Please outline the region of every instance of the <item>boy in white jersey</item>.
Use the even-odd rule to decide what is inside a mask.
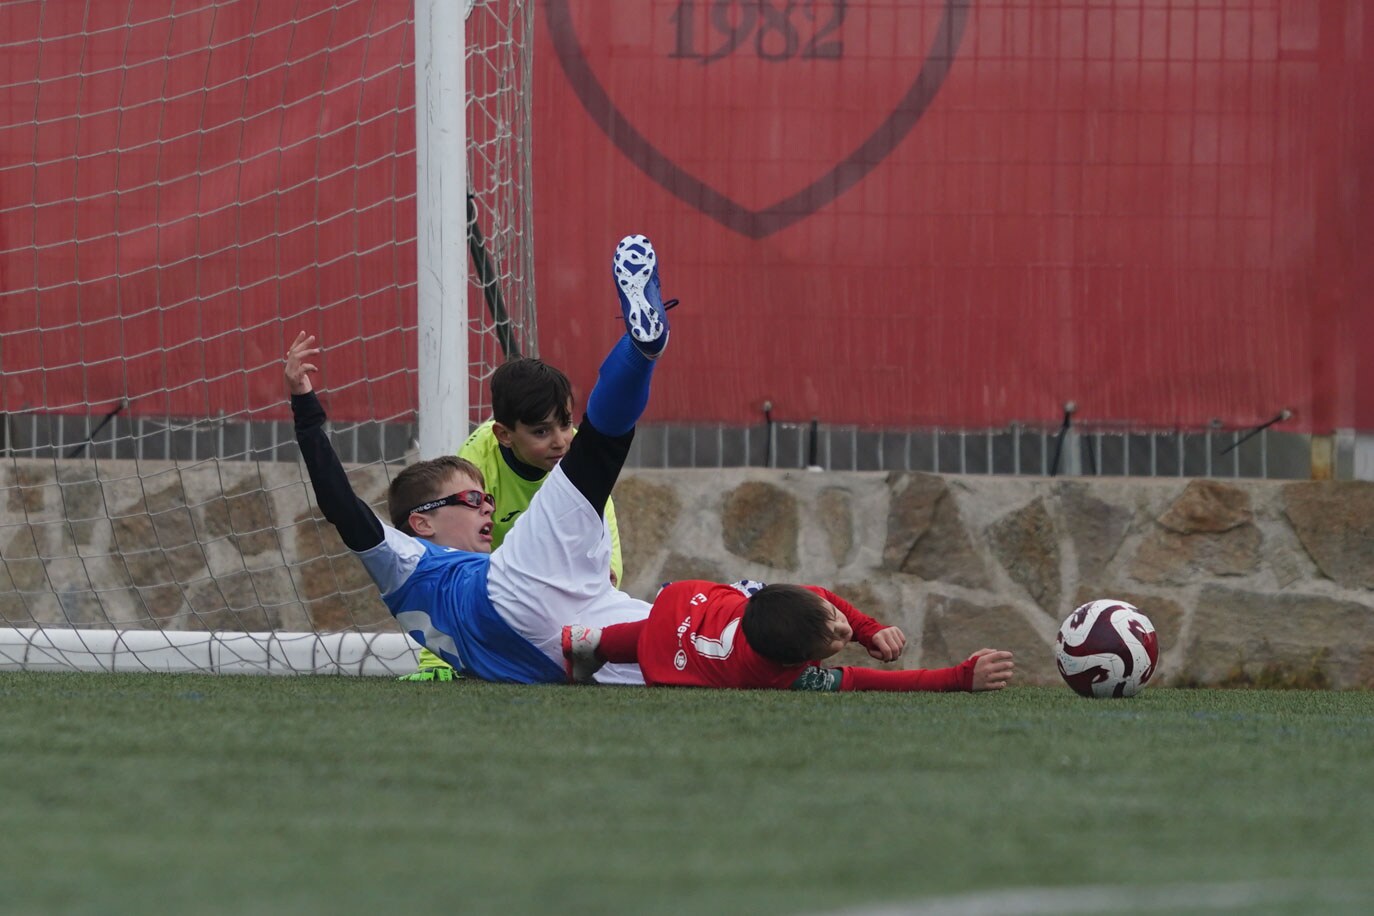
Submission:
[[[617,246],[612,267],[627,332],[603,362],[578,435],[498,550],[490,554],[493,504],[474,465],[452,456],[414,464],[395,478],[387,496],[393,527],[385,526],[354,493],[324,431],[325,411],[313,391],[311,359],[320,352],[313,338],[301,333],[288,351],[285,371],[300,446],[320,508],[374,579],[388,608],[410,636],[464,674],[488,680],[524,683],[565,682],[560,629],[568,621],[595,627],[644,619],[650,605],[612,588],[609,578],[610,540],[602,515],[633,438],[634,426],[647,403],[652,370],[668,339],[667,307],[660,296],[656,253],[646,237],[629,235]],[[643,683],[637,666],[607,666],[596,677],[602,683]]]

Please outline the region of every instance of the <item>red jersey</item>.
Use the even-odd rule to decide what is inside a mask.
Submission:
[[[809,669],[819,669],[816,661],[784,666],[761,656],[750,647],[740,627],[748,596],[738,587],[699,580],[686,580],[665,585],[655,600],[638,640],[638,660],[647,685],[729,688],[790,688]],[[822,587],[804,586],[831,603],[849,620],[856,641],[868,648],[871,638],[885,626],[859,611],[843,599]]]

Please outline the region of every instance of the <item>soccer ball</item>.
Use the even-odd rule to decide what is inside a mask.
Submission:
[[[1056,658],[1058,669],[1068,686],[1083,697],[1131,697],[1143,689],[1155,670],[1158,658],[1157,636],[1150,620],[1134,606],[1122,601],[1108,599],[1089,602],[1076,609],[1061,625],[1056,640]]]

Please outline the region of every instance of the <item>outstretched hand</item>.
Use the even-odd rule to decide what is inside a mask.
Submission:
[[[289,393],[293,395],[303,395],[311,392],[313,388],[309,373],[318,371],[318,367],[307,360],[318,356],[323,351],[315,346],[316,338],[301,331],[286,353],[285,376]]]
[[[1014,673],[1013,652],[983,648],[972,654],[971,658],[976,658],[971,689],[975,691],[1000,690],[1007,686]]]
[[[893,661],[900,657],[904,649],[906,641],[904,633],[899,627],[890,626],[879,631],[874,635],[868,648],[868,652],[873,658],[886,662]]]

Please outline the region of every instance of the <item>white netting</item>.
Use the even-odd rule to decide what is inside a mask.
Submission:
[[[8,114],[0,123],[0,271],[0,667],[35,663],[72,639],[94,647],[94,630],[141,631],[84,654],[90,659],[122,658],[119,667],[202,667],[201,658],[239,658],[238,668],[352,670],[348,664],[303,662],[330,653],[394,656],[394,668],[410,664],[405,641],[372,640],[395,629],[360,568],[311,509],[285,409],[280,357],[298,329],[317,334],[326,346],[322,376],[339,450],[365,499],[380,499],[394,463],[413,447],[416,419],[416,170],[414,8],[409,0],[35,2],[0,3],[0,104]],[[529,191],[529,2],[479,3],[467,22],[469,164],[480,247],[452,254],[482,267],[469,272],[469,422],[485,418],[486,378],[509,350],[533,355],[535,336]],[[273,654],[263,638],[191,637],[220,631],[244,634],[353,632],[362,642],[310,642],[310,649]]]

